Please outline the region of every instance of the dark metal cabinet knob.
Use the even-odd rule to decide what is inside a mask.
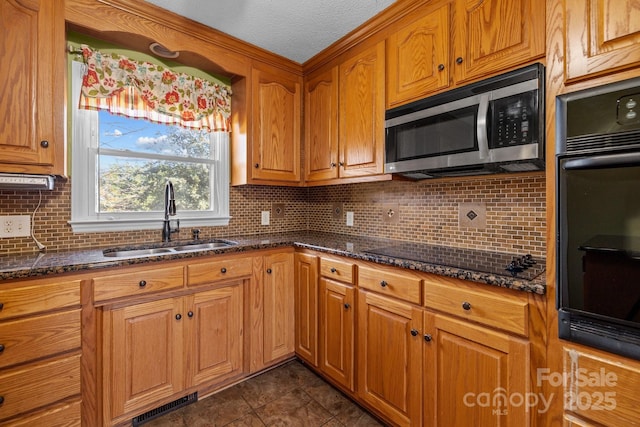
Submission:
[[[49,142],[46,140],[44,140],[40,142],[40,146],[43,148],[48,148],[49,146]]]
[[[331,162],[330,166],[332,167],[330,168],[335,168],[336,167],[336,163],[335,162]]]
[[[461,64],[463,62],[463,58],[462,57],[458,57],[457,59],[456,57],[456,62],[457,64]]]
[[[255,163],[254,166],[256,169],[259,168],[259,163]]]
[[[414,335],[414,337],[419,335],[419,331],[415,329],[412,329],[410,332],[413,337]]]
[[[188,317],[191,318],[195,315],[194,314],[193,311],[189,311],[188,313]]]
[[[3,404],[5,399],[4,400],[4,396],[0,396],[0,405],[1,405]]]
[[[220,270],[222,274],[225,274],[227,271],[227,269],[223,267],[224,268],[220,268],[222,269]]]
[[[272,269],[270,268],[269,267],[266,271],[267,274],[271,274],[272,273]]]
[[[388,286],[388,283],[386,281],[382,280],[380,283],[380,286],[383,287],[383,288]]]
[[[349,303],[345,303],[344,306],[344,308],[348,310],[351,306],[350,305]]]
[[[469,310],[471,309],[471,304],[468,302],[463,302],[462,307],[463,309],[468,311]]]
[[[339,166],[344,167],[344,162],[339,162]]]
[[[0,309],[1,311],[4,307],[4,304],[2,303],[0,303]]]
[[[180,314],[176,314],[175,318],[177,319],[175,320],[180,320],[182,319],[182,315]]]
[[[5,346],[2,344],[0,344],[0,353],[1,353],[5,350]]]
[[[330,270],[331,273],[336,273],[337,271],[337,269],[332,267]]]
[[[438,70],[441,71],[443,71],[445,68],[444,64],[439,64],[438,66]]]
[[[139,286],[141,287],[145,287],[147,284],[148,283],[144,280],[142,280],[139,282]]]
[[[424,335],[424,339],[427,343],[428,342],[432,341],[432,335],[428,334],[426,334]]]

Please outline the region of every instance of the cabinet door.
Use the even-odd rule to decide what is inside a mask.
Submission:
[[[105,399],[106,404],[110,401],[112,407],[110,413],[113,418],[169,397],[182,390],[185,376],[183,369],[183,323],[186,317],[182,310],[182,298],[168,298],[161,300],[129,306],[105,312],[104,382],[111,386],[105,391],[110,394],[110,399]]]
[[[385,72],[385,45],[383,41],[376,45],[344,61],[339,67],[339,106],[339,163],[340,169],[339,173],[341,177],[350,177],[383,174],[384,150]]]
[[[421,425],[422,381],[422,311],[414,306],[368,292],[359,290],[358,297],[358,394],[362,399],[376,408],[397,425]],[[481,425],[471,423],[467,425]]]
[[[528,414],[532,409],[527,407],[520,399],[527,399],[529,370],[529,362],[528,343],[523,340],[479,326],[426,311],[424,315],[425,336],[424,369],[424,417],[426,425],[469,426],[530,426]]]
[[[295,296],[294,300],[295,312],[295,350],[297,355],[313,366],[318,366],[318,348],[317,344],[318,324],[318,257],[309,254],[295,253]]]
[[[349,390],[354,392],[354,377],[353,373],[354,359],[354,341],[355,293],[354,288],[332,280],[322,278],[320,282],[321,308],[320,316],[321,320],[321,370],[328,376]]]
[[[455,80],[459,83],[501,71],[544,55],[545,51],[545,2],[534,0],[457,0],[455,4],[454,41]]]
[[[305,177],[307,181],[334,179],[338,177],[338,69],[335,67],[329,70],[309,79],[305,84]]]
[[[406,26],[390,36],[387,45],[387,62],[388,66],[387,87],[387,106],[392,107],[408,101],[419,99],[428,93],[448,87],[450,83],[450,41],[449,37],[450,27],[450,5],[447,3]]]
[[[264,363],[266,364],[277,359],[286,357],[294,353],[294,281],[294,266],[293,253],[282,253],[266,256],[265,260],[264,287]]]
[[[240,373],[242,369],[243,356],[243,281],[237,281],[218,289],[198,293],[185,298],[185,315],[186,328],[185,335],[189,341],[189,350],[187,361],[190,382],[186,386],[194,386]]]
[[[299,79],[285,74],[254,69],[252,74],[253,80],[253,129],[251,174],[254,179],[295,182],[300,182],[300,162],[301,85]]]
[[[638,2],[614,0],[564,0],[566,29],[565,39],[566,49],[566,79],[571,80],[586,76],[603,74],[608,72],[631,68],[640,65],[640,7]]]
[[[64,2],[60,0],[38,0],[24,1],[10,0],[0,2],[0,20],[3,36],[0,40],[0,78],[3,83],[0,89],[0,113],[3,118],[3,124],[0,128],[0,171],[64,174],[64,80],[63,73],[65,69],[64,40]]]

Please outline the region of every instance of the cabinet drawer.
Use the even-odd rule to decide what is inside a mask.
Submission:
[[[360,266],[358,272],[358,283],[359,287],[370,290],[396,298],[412,303],[421,304],[421,286],[422,280],[419,276],[415,275],[410,272],[383,266]]]
[[[76,310],[61,312],[45,315],[31,317],[0,323],[0,344],[3,348],[0,354],[0,368],[72,350],[80,347],[80,309]]]
[[[94,286],[94,298],[96,302],[122,297],[137,296],[155,292],[182,288],[184,284],[184,278],[183,267],[177,266],[175,267],[160,268],[151,270],[139,270],[134,272],[100,277],[93,280]]]
[[[320,258],[320,271],[321,275],[330,278],[354,285],[355,273],[355,264],[350,262],[333,259],[324,258]]]
[[[424,294],[424,306],[500,329],[523,335],[528,335],[528,301],[526,297],[515,294],[500,294],[492,292],[488,289],[471,289],[469,285],[464,285],[462,281],[451,279],[452,283],[446,282],[442,279],[425,279]]]
[[[78,398],[69,402],[65,402],[61,404],[54,405],[43,410],[25,417],[21,417],[2,424],[7,427],[31,427],[35,426],[58,427],[72,427],[81,426],[81,405],[82,401]]]
[[[4,399],[0,409],[0,421],[25,412],[54,403],[63,399],[80,395],[80,353],[68,357],[32,364],[16,369],[0,372],[0,395]]]
[[[196,285],[205,284],[217,281],[252,275],[252,258],[246,257],[241,259],[233,259],[219,260],[198,264],[189,265],[187,268],[187,283],[190,285]]]
[[[49,283],[25,282],[18,284],[2,285],[0,288],[0,320],[68,307],[80,306],[80,280],[66,281]]]

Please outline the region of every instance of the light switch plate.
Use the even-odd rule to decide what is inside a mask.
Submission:
[[[266,226],[270,225],[270,212],[268,211],[262,211],[261,214],[261,225]]]
[[[4,216],[0,216],[0,238],[21,237],[26,237],[31,235],[31,219],[30,215],[8,215]]]
[[[354,224],[354,212],[346,212],[346,225],[349,226],[353,226]]]

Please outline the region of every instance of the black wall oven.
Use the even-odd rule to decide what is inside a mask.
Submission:
[[[559,334],[561,338],[581,343],[640,360],[640,78],[637,78],[557,97],[556,174],[557,208],[557,306],[559,310]]]

